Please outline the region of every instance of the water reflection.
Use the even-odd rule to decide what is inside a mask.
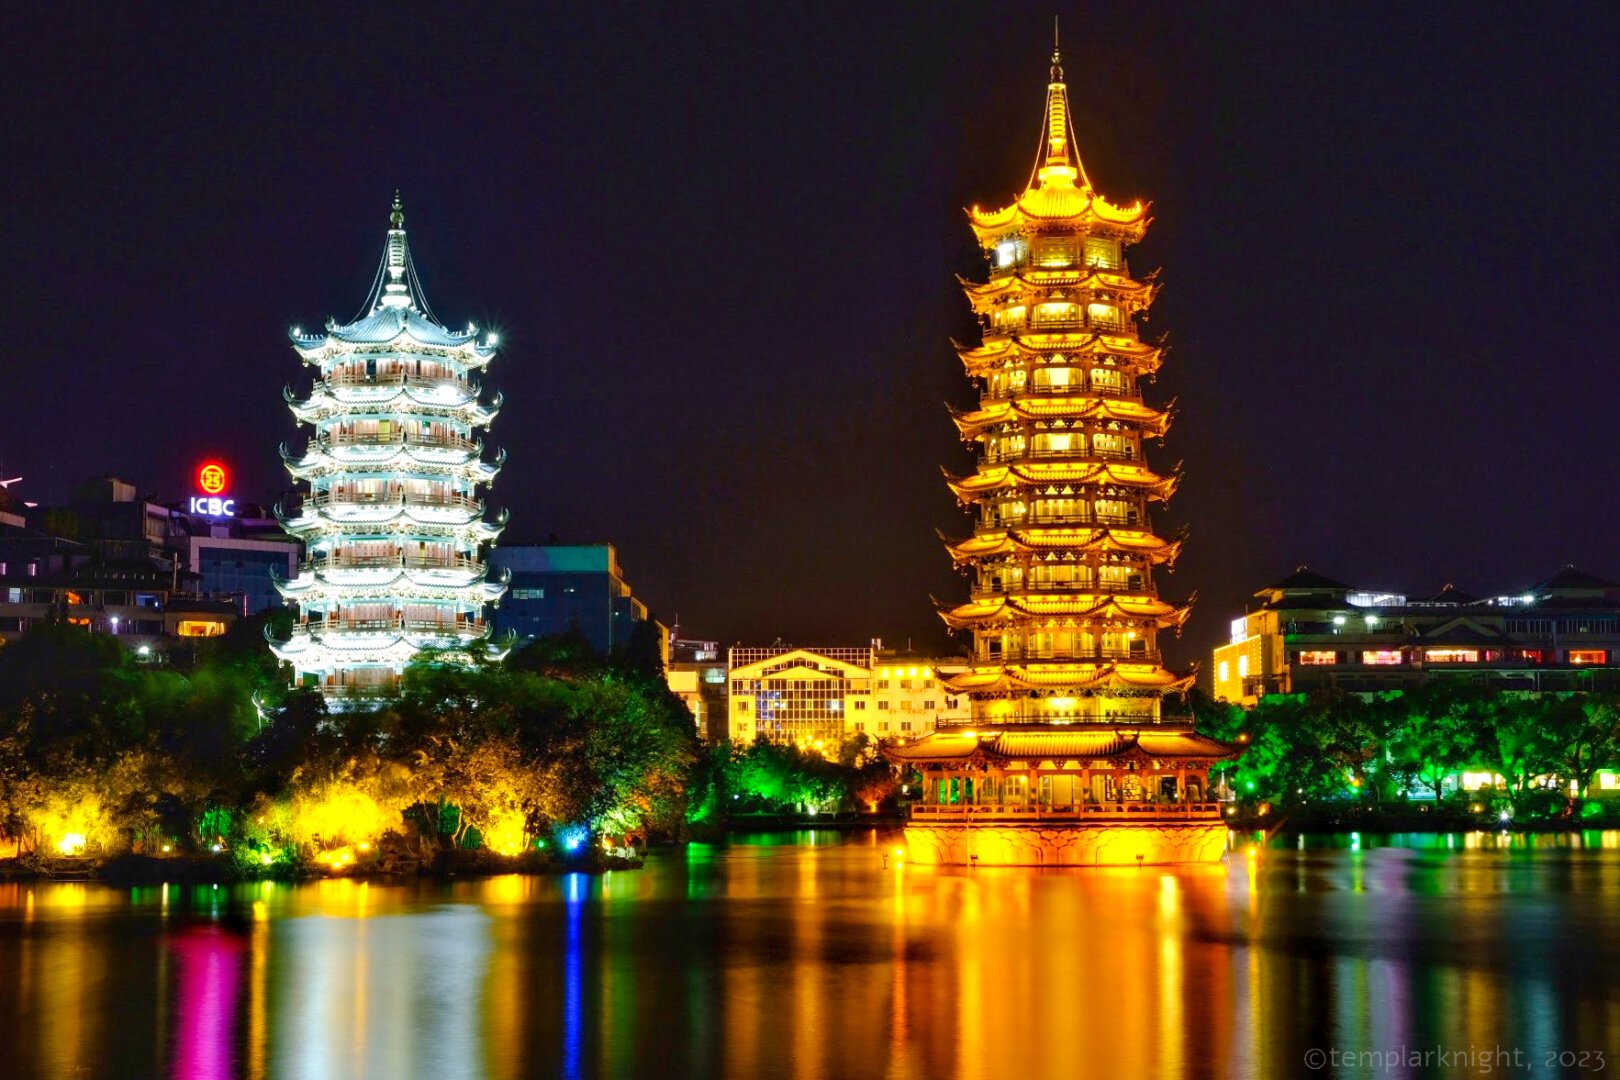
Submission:
[[[693,848],[655,858],[644,872],[396,886],[337,881],[301,886],[117,889],[81,884],[0,886],[0,1059],[5,1076],[498,1077],[613,1075],[950,1078],[1114,1075],[1145,1078],[1300,1076],[1309,1050],[1395,1052],[1404,1047],[1515,1048],[1537,1063],[1559,1049],[1606,1051],[1616,1061],[1620,992],[1607,976],[1620,958],[1620,849],[1613,835],[1283,838],[1214,867],[1041,872],[918,868],[894,858],[892,837],[825,833]],[[1353,1063],[1337,1075],[1368,1075]]]

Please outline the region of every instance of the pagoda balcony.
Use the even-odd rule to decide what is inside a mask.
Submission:
[[[366,633],[393,631],[463,635],[484,633],[488,626],[481,620],[434,620],[406,619],[402,616],[397,615],[389,618],[375,619],[354,619],[342,618],[323,620],[310,620],[298,623],[300,629],[315,633],[343,633],[347,632]]]
[[[392,506],[417,507],[440,509],[461,509],[481,514],[483,510],[482,500],[463,494],[440,495],[409,493],[376,494],[362,493],[327,492],[306,496],[302,506],[320,509],[341,508],[357,508],[362,509]]]
[[[988,392],[981,396],[981,404],[1001,403],[1032,396],[1075,397],[1103,397],[1141,399],[1139,391],[1134,388],[1100,385],[1087,386],[1082,384],[1051,385],[1026,384],[994,392]]]
[[[1061,728],[1095,725],[1110,727],[1152,725],[1156,726],[1176,724],[1191,727],[1193,722],[1189,717],[1164,714],[1155,715],[1152,711],[1111,710],[1098,713],[1092,713],[1014,712],[976,719],[954,720],[940,719],[936,726],[938,730],[947,732],[960,730],[988,732],[998,728],[1022,725],[1043,729],[1055,726]]]
[[[973,660],[974,664],[989,664],[1032,661],[1085,664],[1120,662],[1159,664],[1162,656],[1158,651],[1096,648],[1088,651],[1025,647],[1003,648],[997,655],[986,652],[975,653]]]
[[[406,557],[401,554],[376,556],[338,555],[312,557],[308,564],[311,569],[318,570],[412,569],[425,570],[451,570],[461,572],[477,572],[484,568],[483,562],[465,555],[439,558],[427,557]]]
[[[1219,821],[1223,815],[1223,806],[1216,802],[1140,801],[1136,802],[1089,802],[1068,807],[1033,806],[1010,804],[911,805],[910,814],[913,821],[942,822],[1038,821],[1131,822],[1150,820],[1174,820]]]
[[[1137,328],[1134,320],[1082,317],[1068,319],[1051,319],[998,321],[993,317],[982,319],[983,330],[986,335],[1014,335],[1099,333],[1116,334],[1134,333]]]
[[[1082,447],[1068,450],[1027,450],[1011,452],[986,452],[982,458],[982,463],[992,465],[1028,461],[1068,461],[1077,462],[1091,460],[1136,462],[1140,456],[1131,448],[1117,450]]]
[[[482,443],[460,435],[354,433],[328,432],[311,440],[311,446],[327,450],[339,447],[355,446],[372,447],[416,447],[458,450],[473,453],[482,452]]]
[[[1052,582],[1025,581],[1005,583],[998,587],[973,588],[970,593],[972,599],[992,599],[1008,596],[1065,592],[1082,593],[1109,593],[1142,594],[1149,588],[1143,582],[1063,581]]]
[[[999,520],[984,521],[984,526],[990,528],[1014,528],[1033,525],[1044,525],[1060,527],[1105,525],[1110,526],[1137,526],[1138,522],[1128,515],[1087,513],[1059,514],[1054,513],[1030,513],[1019,515],[1004,513]]]
[[[474,396],[479,392],[479,387],[470,381],[450,376],[423,376],[398,373],[372,376],[333,373],[318,381],[318,385],[330,388],[383,388],[406,387],[426,389],[455,390]]]

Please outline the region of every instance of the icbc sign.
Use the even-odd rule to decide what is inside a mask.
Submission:
[[[190,513],[212,517],[223,517],[234,516],[236,501],[232,498],[222,497],[228,481],[228,472],[221,463],[210,461],[201,465],[196,475],[197,484],[206,495],[192,497],[189,501]]]

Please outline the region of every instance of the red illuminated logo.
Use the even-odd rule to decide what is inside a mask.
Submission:
[[[227,473],[223,465],[215,462],[209,462],[201,466],[197,475],[198,486],[205,492],[211,495],[219,494],[225,489],[227,481]]]

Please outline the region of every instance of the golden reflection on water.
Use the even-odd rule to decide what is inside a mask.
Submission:
[[[0,1052],[5,1076],[337,1077],[722,1076],[949,1078],[1299,1076],[1307,1049],[1391,1051],[1414,1046],[1611,1050],[1620,1042],[1620,992],[1608,975],[1620,961],[1620,852],[1610,836],[1427,838],[1404,847],[1304,845],[1233,855],[1224,866],[1070,871],[956,870],[912,866],[895,856],[892,838],[870,833],[841,843],[782,836],[660,855],[644,871],[392,886],[340,880],[297,886],[116,888],[79,884],[0,885]]]

